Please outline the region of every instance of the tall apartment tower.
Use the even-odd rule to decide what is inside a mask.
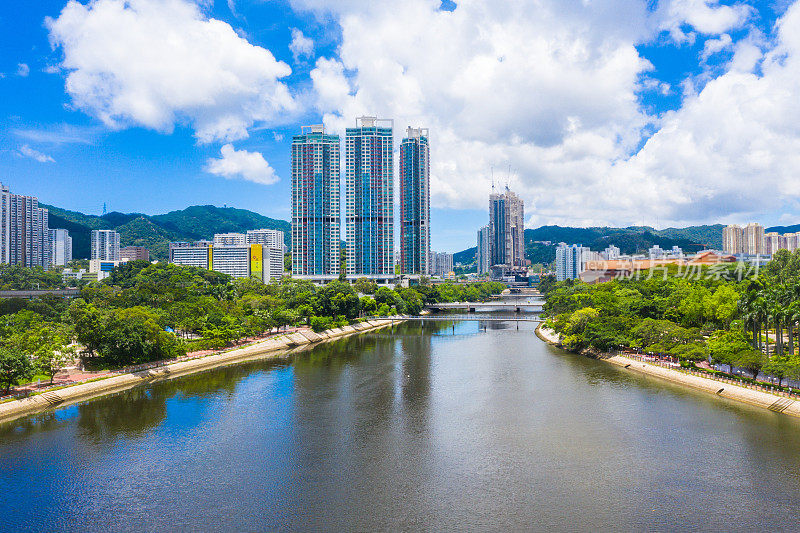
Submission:
[[[340,140],[338,135],[326,135],[322,124],[301,127],[301,135],[293,136],[292,149],[292,275],[297,276],[338,276],[340,268]]]
[[[506,187],[504,193],[491,193],[489,202],[490,266],[496,265],[523,266],[525,262],[524,255],[524,201]]]
[[[556,247],[556,273],[557,281],[563,281],[567,279],[577,279],[583,271],[584,263],[583,259],[584,251],[590,250],[579,244],[568,245],[562,242]]]
[[[32,267],[40,266],[46,269],[50,268],[52,252],[50,240],[49,221],[49,213],[47,209],[40,208],[36,197],[17,195],[10,192],[9,188],[0,184],[0,263]]]
[[[409,127],[400,147],[399,175],[400,187],[400,262],[402,273],[427,275],[431,273],[430,256],[430,173],[429,130],[425,128],[413,128]]]
[[[453,269],[453,254],[445,252],[430,252],[431,274],[437,276],[447,276]]]
[[[723,230],[723,252],[731,254],[740,254],[744,253],[743,230],[739,225],[727,225]]]
[[[67,230],[65,229],[50,229],[51,253],[51,265],[56,266],[63,266],[69,263],[72,259],[72,239]]]
[[[748,223],[743,229],[742,233],[743,253],[751,255],[764,254],[764,228],[762,225],[755,223]]]
[[[490,239],[489,226],[487,225],[478,230],[477,237],[477,271],[478,275],[484,275],[488,273],[490,268]]]
[[[346,218],[347,274],[352,276],[385,277],[394,276],[394,221],[393,216],[394,196],[393,173],[393,121],[364,116],[356,119],[356,127],[346,129]]]
[[[93,230],[91,233],[91,259],[95,260],[112,261],[118,261],[120,258],[120,236],[115,230]]]

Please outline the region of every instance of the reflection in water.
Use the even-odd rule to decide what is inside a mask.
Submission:
[[[497,530],[665,530],[798,529],[797,510],[800,506],[800,421],[702,394],[549,347],[533,336],[533,325],[506,322],[406,324],[296,351],[288,362],[258,360],[159,383],[0,426],[0,511],[9,530],[170,530],[174,529],[285,530],[488,529]]]
[[[85,403],[78,406],[79,415],[77,423],[81,435],[96,442],[101,442],[113,439],[118,436],[131,438],[139,436],[161,423],[167,417],[166,401],[169,395],[162,392],[161,387],[153,389],[144,389],[136,388],[125,393],[125,401],[114,401],[110,398]]]

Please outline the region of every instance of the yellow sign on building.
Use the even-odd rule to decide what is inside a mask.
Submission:
[[[263,282],[263,249],[261,244],[251,244],[250,249],[250,277],[257,279]]]

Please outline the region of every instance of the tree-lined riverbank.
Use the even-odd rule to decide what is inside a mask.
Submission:
[[[365,316],[387,316],[401,313],[417,315],[426,303],[484,299],[505,289],[505,285],[497,283],[449,284],[423,284],[409,288],[380,287],[364,278],[352,284],[338,280],[320,288],[307,281],[287,279],[268,284],[248,279],[236,279],[211,271],[169,264],[132,261],[116,267],[106,280],[83,287],[78,298],[71,300],[46,296],[32,300],[12,299],[0,300],[0,386],[8,392],[11,386],[32,379],[35,374],[50,380],[79,355],[81,366],[91,370],[111,369],[183,357],[189,352],[219,350],[234,346],[244,339],[258,337],[292,326],[303,326],[318,331],[351,325]],[[26,275],[38,281],[41,273],[36,269],[12,269],[15,279]]]
[[[736,382],[732,378],[721,375],[715,377],[697,370],[674,368],[652,361],[647,361],[644,357],[631,356],[618,353],[595,353],[593,357],[631,371],[666,380],[720,397],[745,403],[800,418],[800,401],[797,401],[797,395],[771,391],[765,384],[760,389],[756,386],[748,387]],[[537,337],[552,345],[563,349],[559,336],[555,331],[541,325],[536,330]]]
[[[629,347],[647,353],[675,356],[687,368],[702,360],[735,368],[738,373],[767,381],[785,380],[793,387],[792,380],[800,380],[800,355],[795,339],[800,317],[800,251],[790,254],[782,249],[765,268],[759,269],[742,264],[725,264],[689,271],[673,267],[640,272],[635,277],[619,279],[599,284],[588,284],[570,280],[549,287],[545,311],[549,318],[548,326],[558,332],[566,349],[589,348],[605,352]]]
[[[20,417],[113,393],[133,387],[152,384],[156,382],[235,363],[254,358],[277,357],[290,355],[293,349],[387,327],[404,322],[401,316],[365,321],[320,332],[302,330],[288,334],[277,335],[268,339],[230,350],[221,351],[176,362],[163,361],[144,369],[121,373],[114,373],[83,383],[72,384],[64,387],[49,389],[40,394],[0,403],[0,423],[11,421]]]

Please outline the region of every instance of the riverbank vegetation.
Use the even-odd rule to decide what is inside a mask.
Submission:
[[[599,284],[589,284],[569,280],[548,286],[545,309],[549,326],[560,334],[565,347],[576,350],[587,348],[605,352],[623,347],[678,357],[685,366],[704,360],[740,368],[756,376],[759,372],[781,378],[800,379],[799,335],[800,327],[800,250],[792,254],[783,250],[775,254],[774,259],[759,271],[738,264],[720,265],[687,272],[674,267],[656,272],[643,271],[638,277],[623,278]]]
[[[307,325],[318,331],[355,322],[365,316],[386,316],[392,314],[419,314],[427,303],[467,300],[480,301],[503,290],[505,286],[499,283],[449,284],[434,285],[429,283],[409,288],[380,287],[365,278],[352,284],[338,280],[319,288],[309,282],[286,278],[270,284],[248,279],[236,279],[211,271],[162,263],[131,261],[114,269],[108,279],[83,286],[77,299],[50,297],[0,300],[0,386],[7,388],[34,375],[52,378],[66,363],[72,350],[78,350],[85,365],[90,368],[113,368],[178,357],[190,351],[218,349],[289,326]],[[0,279],[0,285],[22,287],[45,280],[55,282],[51,274],[34,269],[11,268],[1,272],[14,276],[9,280]]]

